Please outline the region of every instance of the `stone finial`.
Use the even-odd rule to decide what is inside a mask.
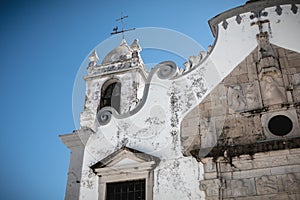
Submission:
[[[99,58],[97,54],[96,50],[92,50],[94,51],[89,55],[89,60],[92,62],[96,62],[100,59]]]
[[[127,45],[127,43],[125,39],[122,39],[120,46]]]
[[[92,50],[94,51],[89,55],[89,59],[90,61],[89,66],[95,66],[98,61],[99,61],[99,57],[98,56],[96,50]]]
[[[135,39],[131,45],[130,48],[134,51],[138,51],[139,53],[142,49],[138,42],[138,39]]]
[[[256,36],[259,49],[258,48],[259,52],[258,53],[259,59],[272,56],[272,57],[276,58],[275,52],[274,51],[269,41],[269,34],[266,32],[261,32],[256,35]]]

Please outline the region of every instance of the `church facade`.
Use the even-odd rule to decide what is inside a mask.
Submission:
[[[206,52],[190,58],[184,70],[179,70],[175,63],[168,61],[163,62],[147,72],[140,55],[141,47],[136,39],[130,45],[124,40],[100,62],[96,50],[89,57],[90,62],[87,69],[85,105],[80,117],[81,128],[69,134],[60,135],[61,140],[71,151],[70,161],[65,199],[129,200],[142,199],[151,200],[174,199],[183,200],[206,199],[211,200],[228,199],[300,199],[300,38],[300,0],[262,0],[258,1],[248,1],[245,5],[229,10],[214,17],[209,22],[215,41],[213,47]]]

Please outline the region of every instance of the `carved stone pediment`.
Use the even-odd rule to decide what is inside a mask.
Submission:
[[[152,195],[153,193],[153,179],[154,181],[153,173],[153,169],[160,163],[160,159],[156,157],[134,149],[126,147],[123,147],[106,157],[90,167],[99,178],[99,198],[97,199],[105,200],[108,192],[106,189],[108,183],[122,182],[138,180],[145,180],[145,186],[146,194],[145,199],[148,200],[153,199]]]
[[[101,176],[105,175],[105,176],[122,174],[123,173],[132,173],[150,171],[155,168],[160,161],[160,159],[154,156],[141,152],[137,150],[126,147],[122,147],[122,148],[116,151],[100,161],[90,167],[97,175]]]

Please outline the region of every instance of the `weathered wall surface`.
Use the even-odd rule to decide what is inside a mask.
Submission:
[[[206,98],[183,119],[182,124],[182,138],[185,155],[189,155],[190,151],[206,145],[212,141],[211,135],[211,130],[215,129],[218,134],[217,145],[222,146],[240,144],[249,144],[268,139],[281,139],[270,133],[265,125],[264,116],[271,115],[268,113],[287,113],[291,118],[293,122],[295,131],[287,136],[294,137],[299,136],[299,123],[298,117],[300,111],[299,102],[300,53],[277,47],[273,45],[275,51],[278,56],[282,74],[280,79],[276,82],[278,88],[283,90],[284,101],[276,102],[277,94],[260,83],[259,76],[257,69],[258,48],[257,48],[228,75]],[[263,101],[263,92],[265,96],[269,91],[270,99],[275,103],[269,105]],[[219,118],[225,118],[224,124],[217,123]]]
[[[105,190],[99,186],[99,178],[90,167],[124,146],[158,157],[161,161],[153,171],[153,199],[217,199],[222,196],[228,199],[238,198],[242,199],[258,197],[269,198],[273,195],[297,198],[296,185],[290,185],[288,194],[283,182],[299,182],[299,151],[296,150],[299,143],[292,140],[299,132],[297,127],[299,111],[297,103],[299,99],[298,88],[300,84],[299,58],[296,52],[300,52],[300,43],[283,39],[289,26],[292,36],[297,41],[300,30],[297,26],[300,22],[299,13],[290,3],[279,7],[273,5],[267,8],[269,23],[265,22],[262,28],[251,24],[266,20],[261,11],[250,4],[238,9],[238,12],[225,18],[216,25],[217,39],[212,51],[207,53],[207,57],[200,59],[198,63],[182,72],[172,62],[165,62],[159,65],[149,73],[141,103],[131,112],[119,115],[106,108],[101,109],[98,113],[99,93],[102,84],[101,75],[91,82],[87,81],[87,104],[81,120],[81,126],[90,128],[95,131],[85,131],[89,134],[79,161],[73,158],[71,169],[76,165],[76,193],[80,189],[79,194],[75,194],[74,199],[100,199],[99,194],[104,194]],[[292,132],[287,135],[281,143],[267,143],[271,141],[281,139],[267,132],[266,125],[274,113],[288,116],[294,124]],[[271,52],[269,42],[272,44],[279,57],[267,54],[258,55],[256,47],[265,49],[267,53]],[[274,189],[267,184],[269,180],[274,180],[277,184]],[[261,4],[270,4],[270,1],[259,1],[252,4]],[[264,144],[254,146],[255,151],[248,151],[258,141]],[[204,174],[202,163],[193,158],[190,153],[204,164]],[[66,144],[68,136],[61,136]],[[81,154],[71,148],[67,145],[73,153]],[[293,49],[293,53],[286,49]],[[76,136],[77,132],[70,135]]]
[[[95,124],[97,111],[99,106],[102,91],[101,91],[103,84],[112,79],[118,80],[121,84],[121,89],[120,112],[125,113],[134,108],[139,101],[140,101],[141,97],[140,93],[142,93],[144,88],[145,80],[143,76],[142,70],[138,69],[128,71],[115,73],[113,74],[101,75],[99,78],[99,75],[94,77],[92,76],[87,78],[86,83],[86,88],[89,88],[86,92],[85,102],[85,106],[84,110],[81,114],[81,126],[84,127],[95,128]]]
[[[212,158],[201,159],[204,165],[204,180],[202,181],[200,186],[201,190],[205,191],[207,200],[213,200],[226,199],[244,200],[271,199],[275,200],[300,199],[300,148],[295,149],[274,151],[262,153],[258,153],[252,156],[246,155],[233,158],[231,162],[227,157],[221,157],[215,160]]]
[[[283,44],[283,40],[275,40],[279,38],[283,39],[281,34],[273,31],[281,31],[272,25],[272,21],[282,22],[272,8],[267,8],[268,17],[264,18],[269,20],[270,25],[260,27],[260,31],[257,35],[257,47],[253,50],[207,95],[205,99],[184,118],[181,125],[181,138],[184,155],[194,155],[204,165],[204,180],[200,181],[200,189],[205,192],[207,200],[222,199],[245,199],[249,200],[260,199],[300,199],[300,165],[299,158],[300,154],[299,101],[300,54],[298,49],[294,52],[294,45]],[[276,128],[272,128],[271,120],[278,116],[289,118],[291,125],[286,133],[280,128],[289,126],[281,121],[277,122]],[[294,6],[284,6],[283,9],[288,19],[292,16],[298,13],[287,9]]]

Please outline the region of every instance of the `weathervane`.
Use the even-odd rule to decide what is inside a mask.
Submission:
[[[114,29],[113,27],[113,33],[112,31],[111,35],[118,34],[122,33],[122,39],[124,39],[124,32],[131,31],[131,30],[135,30],[135,28],[131,28],[131,29],[124,30],[124,19],[129,17],[127,16],[129,15],[123,16],[121,12],[121,18],[116,19],[116,21],[121,21],[122,25],[122,30],[118,31],[118,27],[117,25]]]

